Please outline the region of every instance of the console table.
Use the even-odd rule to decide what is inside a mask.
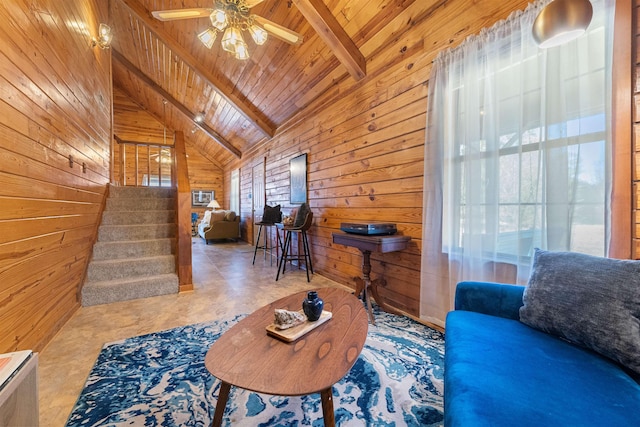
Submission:
[[[367,306],[371,321],[375,326],[375,321],[371,307],[371,303],[369,295],[369,290],[380,307],[386,311],[390,311],[378,293],[377,288],[378,285],[382,286],[386,285],[386,280],[382,277],[371,280],[370,275],[371,269],[370,256],[372,252],[384,253],[398,251],[406,249],[411,238],[410,236],[396,235],[363,235],[337,232],[332,233],[334,243],[340,244],[357,248],[361,251],[363,255],[362,278],[359,277],[355,278],[356,286],[355,295],[358,296],[363,292],[363,300]]]

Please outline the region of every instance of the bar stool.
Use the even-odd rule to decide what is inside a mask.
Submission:
[[[271,228],[277,225],[274,223],[261,221],[253,224],[259,226],[258,233],[254,250],[253,260],[252,264],[255,264],[256,255],[258,249],[263,249],[264,254],[264,258],[266,261],[266,255],[268,250],[270,257],[270,265],[272,265],[273,259],[271,255],[272,253],[273,247],[271,243]],[[259,244],[261,235],[265,226],[266,228],[264,235],[264,243],[261,247]],[[276,230],[277,236],[277,246],[281,246],[279,234]],[[278,247],[276,247],[276,261],[278,258]]]
[[[284,276],[286,262],[296,260],[300,267],[300,262],[304,262],[307,276],[307,281],[310,282],[309,270],[313,275],[313,269],[309,247],[307,233],[306,233],[312,223],[313,217],[313,213],[309,211],[306,215],[304,223],[300,226],[284,226],[283,230],[285,234],[284,244],[282,250],[282,254],[280,258],[276,280],[277,281],[281,272]],[[288,255],[291,245],[292,236],[294,233],[298,235],[297,239],[302,239],[302,245],[303,255],[299,253]]]

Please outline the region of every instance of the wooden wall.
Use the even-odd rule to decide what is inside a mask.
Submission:
[[[228,208],[228,203],[225,204],[224,171],[221,167],[215,164],[202,156],[194,145],[188,141],[189,136],[185,135],[186,141],[187,159],[189,171],[189,180],[191,189],[196,190],[215,190],[215,197],[223,209]],[[205,210],[211,210],[208,208],[192,207],[192,212],[197,212],[201,219]]]
[[[314,227],[310,230],[314,267],[317,272],[345,284],[352,284],[352,278],[361,274],[362,256],[357,249],[332,244],[332,233],[338,230],[341,222],[363,222],[380,221],[396,223],[400,233],[411,236],[412,240],[408,250],[383,255],[372,253],[372,276],[385,275],[388,285],[379,293],[392,305],[413,315],[419,315],[424,155],[427,85],[432,61],[439,50],[458,43],[467,36],[508,16],[511,11],[525,8],[528,1],[512,0],[506,2],[496,1],[414,2],[372,42],[365,41],[358,47],[367,59],[367,77],[358,83],[348,76],[331,75],[330,79],[341,78],[336,83],[327,81],[326,93],[295,116],[271,141],[229,165],[229,169],[241,167],[243,235],[251,235],[251,219],[250,200],[245,196],[251,189],[251,167],[266,157],[266,187],[268,204],[282,204],[285,210],[295,207],[289,204],[289,160],[301,153],[308,153],[308,197],[314,216]]]
[[[633,48],[632,52],[633,64],[633,82],[632,87],[634,104],[633,102],[633,107],[632,158],[632,173],[633,193],[634,197],[633,204],[633,226],[632,230],[633,242],[632,248],[633,254],[633,258],[640,259],[640,0],[633,0]]]
[[[285,210],[293,208],[289,203],[289,160],[301,153],[308,153],[309,202],[314,212],[314,226],[310,231],[315,271],[339,282],[351,285],[353,276],[361,275],[362,256],[359,251],[332,243],[332,233],[338,230],[341,222],[362,222],[381,221],[397,223],[399,233],[413,237],[409,249],[396,253],[372,255],[372,276],[386,276],[387,286],[380,293],[390,304],[417,317],[420,310],[420,269],[422,246],[424,147],[428,80],[432,61],[440,50],[457,45],[466,37],[505,18],[514,10],[523,10],[529,2],[521,0],[497,1],[461,1],[450,2],[414,2],[372,42],[366,41],[358,46],[367,59],[367,77],[358,83],[337,71],[327,79],[325,93],[318,101],[306,107],[286,125],[282,127],[272,140],[228,166],[226,176],[229,180],[230,169],[241,168],[243,237],[251,236],[251,201],[246,195],[251,192],[251,168],[266,157],[266,177],[267,203],[282,204]],[[447,302],[451,296],[443,294],[435,296]],[[445,276],[432,279],[445,282]]]
[[[77,294],[82,282],[99,220],[109,174],[112,104],[109,51],[90,46],[91,37],[97,34],[99,23],[107,20],[107,2],[95,0],[37,1],[17,0],[0,4],[0,353],[22,349],[40,350],[79,306]]]

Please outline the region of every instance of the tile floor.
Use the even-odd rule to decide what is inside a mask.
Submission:
[[[45,427],[60,427],[65,425],[67,418],[104,343],[184,325],[218,319],[228,318],[241,313],[249,313],[267,303],[298,291],[341,285],[317,274],[307,284],[305,270],[289,270],[276,282],[276,268],[275,258],[273,265],[259,251],[255,265],[251,265],[254,247],[242,242],[223,242],[206,245],[201,238],[193,238],[193,275],[194,291],[180,294],[163,296],[98,306],[80,308],[39,355],[39,378],[40,426]]]

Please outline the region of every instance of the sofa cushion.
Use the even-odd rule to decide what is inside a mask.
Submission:
[[[527,326],[518,321],[479,313],[457,310],[447,315],[445,338],[445,425],[450,427],[459,426],[527,427],[552,426],[619,426],[636,425],[640,406],[640,386],[615,363],[609,359],[589,350]]]
[[[282,221],[281,205],[271,206],[265,204],[262,219],[262,223],[273,224],[278,223]]]
[[[211,224],[218,221],[222,221],[225,220],[226,211],[213,211],[211,215],[211,220],[210,222]]]
[[[224,212],[223,210],[224,217],[222,218],[227,221],[235,221],[237,215],[236,214],[234,211],[228,211]]]
[[[524,306],[520,308],[520,320],[530,326],[560,337],[598,352],[617,361],[635,373],[640,375],[640,299],[640,261],[618,260],[568,252],[550,252],[536,249],[531,275],[523,297]]]

